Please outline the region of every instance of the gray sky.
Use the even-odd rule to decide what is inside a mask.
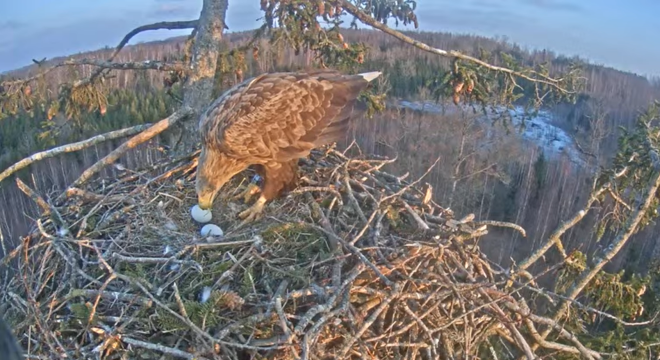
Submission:
[[[418,15],[421,30],[467,33],[489,36],[504,35],[514,42],[532,48],[544,48],[566,55],[579,55],[594,62],[645,75],[660,76],[660,49],[656,38],[660,31],[660,1],[653,0],[498,0],[418,0]],[[197,18],[201,9],[201,0],[0,0],[0,72],[30,64],[32,58],[55,57],[117,44],[126,33],[136,26],[163,20],[187,20]],[[231,32],[252,29],[260,24],[259,0],[230,0],[227,22]],[[131,43],[187,34],[187,31],[157,31],[138,35]]]

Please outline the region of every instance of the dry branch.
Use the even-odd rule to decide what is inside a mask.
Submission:
[[[152,125],[147,129],[137,135],[134,136],[83,172],[79,178],[70,186],[74,187],[78,187],[87,181],[104,167],[116,161],[127,152],[137,146],[150,140],[157,135],[167,129],[192,113],[192,109],[186,107],[182,107],[170,116]]]
[[[134,29],[124,36],[111,55],[107,60],[109,62],[113,61],[114,59],[123,48],[130,40],[134,36],[142,32],[154,30],[176,30],[185,29],[196,28],[199,20],[190,20],[188,21],[177,21],[171,22],[167,21],[161,22],[140,26]]]
[[[135,126],[113,131],[95,136],[79,142],[68,144],[44,151],[36,153],[19,161],[6,169],[0,174],[0,182],[15,173],[27,167],[36,162],[65,153],[80,151],[100,143],[136,134],[141,132],[148,128],[152,124],[142,124]]]
[[[115,58],[125,45],[129,42],[131,38],[140,33],[146,31],[167,29],[168,30],[196,28],[198,24],[198,20],[191,20],[189,21],[161,22],[140,26],[134,29],[125,36],[116,47],[110,57],[106,60],[106,64],[113,62]],[[93,82],[95,78],[102,74],[105,69],[107,73],[108,68],[100,67],[88,78],[86,82]],[[160,68],[155,68],[155,70],[167,71],[170,70],[179,70],[183,67],[176,66],[174,67],[164,66]],[[148,63],[154,63],[152,60]],[[121,71],[125,69],[120,67]]]

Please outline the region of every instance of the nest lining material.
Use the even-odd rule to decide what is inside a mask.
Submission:
[[[143,171],[130,173],[113,182],[98,181],[85,188],[69,189],[63,202],[41,201],[45,211],[32,233],[5,259],[16,272],[6,285],[2,301],[8,307],[5,317],[13,324],[24,348],[35,358],[49,358],[54,354],[76,358],[290,359],[400,358],[405,359],[463,358],[469,355],[490,357],[489,337],[500,336],[511,350],[530,355],[531,350],[519,330],[521,314],[528,314],[523,301],[511,295],[516,289],[504,289],[504,278],[479,250],[475,240],[487,233],[486,225],[473,222],[474,215],[458,220],[431,200],[429,188],[419,190],[419,181],[409,182],[381,170],[394,160],[349,158],[330,148],[313,152],[309,159],[301,160],[302,185],[287,196],[268,205],[261,220],[239,229],[236,214],[249,205],[230,198],[247,179],[236,177],[215,202],[212,221],[225,231],[222,237],[202,237],[199,231],[203,225],[192,220],[189,209],[197,202],[193,185],[196,154]],[[589,352],[577,345],[562,345],[574,353]]]

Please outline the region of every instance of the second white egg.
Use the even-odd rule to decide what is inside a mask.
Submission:
[[[214,224],[207,224],[202,227],[202,228],[200,232],[202,236],[223,236],[223,230],[218,226]]]

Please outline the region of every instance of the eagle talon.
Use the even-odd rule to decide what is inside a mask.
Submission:
[[[253,196],[261,191],[260,187],[254,183],[250,183],[246,188],[245,190],[236,195],[231,198],[233,200],[237,200],[241,198],[242,198],[244,203],[248,203]]]
[[[241,226],[247,223],[254,221],[258,219],[263,215],[263,210],[266,202],[266,198],[260,197],[252,206],[238,214],[239,218],[243,219],[240,225]]]

